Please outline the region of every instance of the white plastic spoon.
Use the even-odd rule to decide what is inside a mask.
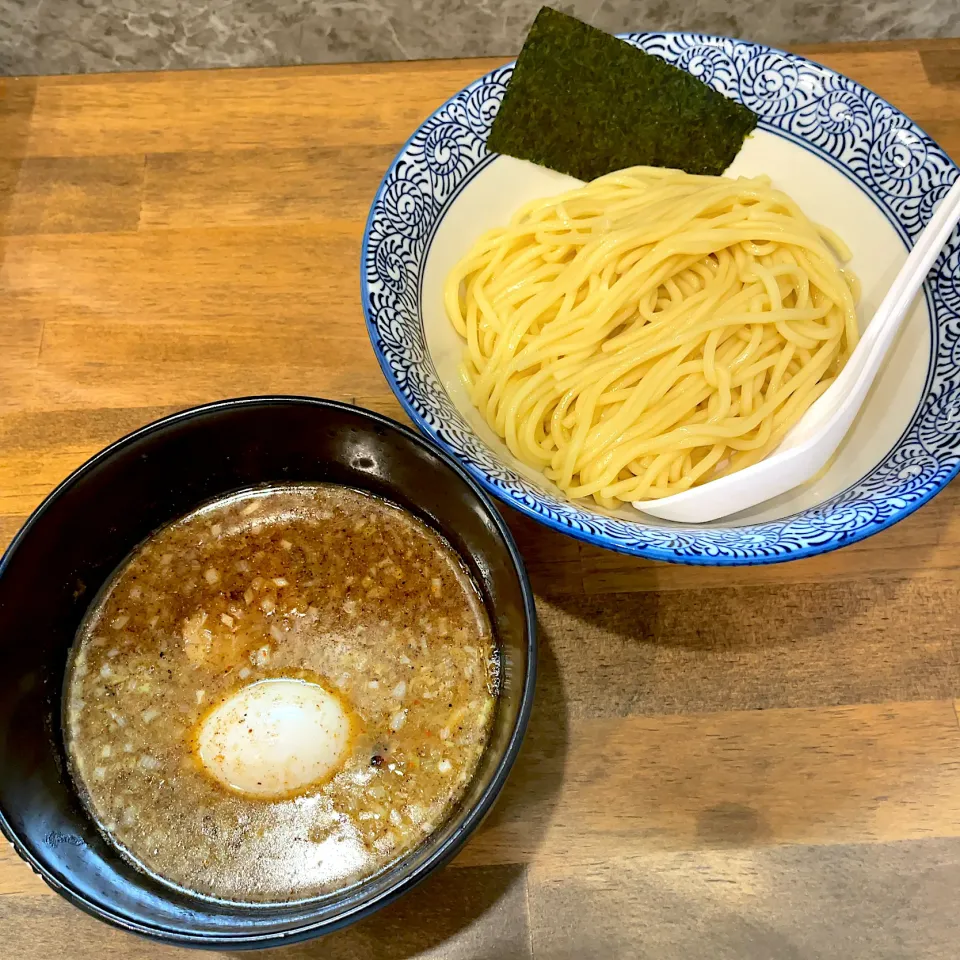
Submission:
[[[666,520],[699,524],[728,516],[782,494],[814,477],[830,459],[851,425],[914,298],[954,227],[960,220],[960,178],[938,205],[928,225],[924,228],[853,353],[836,380],[810,408],[784,438],[779,447],[761,461],[734,474],[710,481],[678,494],[656,500],[633,502],[637,510]]]

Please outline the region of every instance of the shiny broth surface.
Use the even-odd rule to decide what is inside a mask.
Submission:
[[[72,770],[89,810],[105,833],[140,866],[170,882],[205,895],[228,900],[269,902],[306,898],[339,889],[378,871],[419,843],[443,822],[469,783],[486,742],[496,700],[497,664],[491,628],[476,588],[451,546],[409,513],[358,491],[330,485],[282,485],[243,493],[207,506],[154,534],[115,574],[83,623],[75,642],[66,687],[65,733]],[[274,749],[266,738],[275,734],[244,706],[253,685],[271,689],[270,710],[288,689],[315,691],[340,720],[334,767],[314,781],[277,795],[288,762],[293,780],[309,767],[287,741]],[[251,762],[274,766],[242,788],[216,778],[215,769],[239,770],[230,750],[249,750]],[[235,725],[223,751],[207,736],[213,715]],[[286,737],[299,721],[296,703],[276,714]],[[318,726],[303,726],[306,749],[316,742]]]

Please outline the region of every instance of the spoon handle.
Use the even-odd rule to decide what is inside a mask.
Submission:
[[[871,354],[881,345],[883,354],[934,263],[953,229],[960,220],[960,177],[938,205],[933,215],[918,237],[903,266],[896,276],[865,332],[864,339],[871,341],[868,349]]]
[[[845,432],[855,416],[881,365],[915,296],[921,287],[950,234],[960,219],[960,177],[940,203],[898,272],[849,360],[830,389],[818,399],[794,430],[794,438],[813,443],[817,432],[829,425]]]

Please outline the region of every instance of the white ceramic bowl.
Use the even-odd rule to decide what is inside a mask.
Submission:
[[[750,564],[807,556],[862,539],[903,518],[939,491],[960,468],[960,233],[955,232],[930,277],[867,401],[829,469],[819,478],[757,508],[712,524],[685,526],[647,517],[629,507],[608,513],[584,502],[569,502],[553,484],[515,459],[472,407],[457,372],[464,346],[443,313],[442,288],[446,274],[483,231],[505,222],[523,201],[564,191],[579,181],[518,160],[488,153],[484,144],[513,68],[510,64],[479,79],[442,106],[413,135],[389,169],[373,203],[364,238],[362,261],[363,302],[372,343],[391,387],[417,426],[455,455],[492,494],[539,521],[603,547],[664,560],[709,564]],[[758,113],[762,121],[727,173],[769,174],[812,218],[834,229],[849,245],[864,289],[858,311],[862,328],[867,324],[910,245],[959,173],[942,149],[904,115],[855,82],[800,57],[742,41],[698,34],[628,34],[622,39],[687,70]]]

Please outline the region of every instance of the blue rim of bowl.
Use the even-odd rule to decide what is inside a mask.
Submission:
[[[372,229],[381,203],[395,170],[424,128],[468,92],[501,71],[513,69],[514,60],[483,75],[448,98],[420,123],[397,153],[381,179],[365,223],[360,260],[361,298],[368,335],[381,370],[397,400],[418,429],[455,459],[492,496],[544,526],[593,545],[621,553],[680,564],[711,566],[748,566],[784,562],[826,553],[863,540],[898,523],[932,499],[960,473],[960,459],[919,496],[877,521],[873,521],[843,538],[808,544],[779,553],[717,554],[669,549],[638,543],[628,544],[605,535],[591,532],[542,511],[493,482],[485,471],[466,459],[427,422],[401,387],[382,348],[367,273]],[[927,149],[935,151],[949,172],[956,178],[960,172],[943,148],[917,124],[882,97],[836,71],[806,57],[750,41],[685,31],[654,31],[617,34],[619,38],[644,50],[643,41],[660,38],[689,40],[707,47],[719,48],[726,43],[754,51],[756,56],[771,55],[806,65],[837,78],[868,95],[872,101],[904,120],[908,128],[923,135]],[[864,188],[839,161],[821,147],[762,119],[758,127],[792,142],[825,161],[849,179],[879,209],[908,248],[911,244],[908,232],[874,194]],[[442,203],[436,223],[432,225],[418,272],[418,315],[423,272],[432,239],[447,210],[465,186],[498,155],[486,154]],[[827,505],[873,475],[896,449],[916,422],[922,407],[918,404],[906,428],[892,445],[882,460],[851,485],[832,496]],[[636,527],[638,537],[651,528],[638,521],[610,518],[573,502],[569,505],[598,520],[613,519]],[[932,349],[921,402],[927,395],[936,370],[936,355]],[[928,281],[924,286],[924,295],[934,334],[937,321]],[[806,510],[775,521],[786,523],[803,516]],[[679,537],[692,533],[691,527],[676,527]],[[728,529],[750,534],[751,524]],[[543,499],[558,499],[550,494],[542,493]]]
[[[455,857],[495,803],[518,756],[528,726],[534,698],[538,663],[537,615],[532,587],[520,552],[510,530],[488,493],[454,456],[414,430],[387,417],[349,403],[296,395],[264,395],[226,399],[182,410],[136,429],[92,456],[55,487],[27,519],[0,558],[0,578],[15,550],[50,506],[86,474],[120,450],[151,433],[222,409],[276,405],[301,405],[349,412],[366,418],[376,426],[395,431],[436,456],[459,477],[478,498],[506,546],[520,584],[525,619],[528,663],[515,724],[493,775],[478,800],[455,830],[396,885],[386,887],[370,901],[357,903],[363,893],[362,884],[350,892],[355,905],[337,917],[304,923],[286,932],[224,934],[219,932],[201,935],[168,932],[161,926],[135,922],[82,894],[51,872],[18,836],[4,810],[0,809],[0,833],[9,841],[18,855],[55,891],[77,907],[109,925],[166,944],[207,948],[257,949],[293,944],[344,928],[372,914],[410,890]],[[311,900],[283,904],[249,905],[267,912],[272,908],[295,905],[309,908]],[[379,879],[385,880],[390,868]],[[183,888],[171,885],[182,894]]]

